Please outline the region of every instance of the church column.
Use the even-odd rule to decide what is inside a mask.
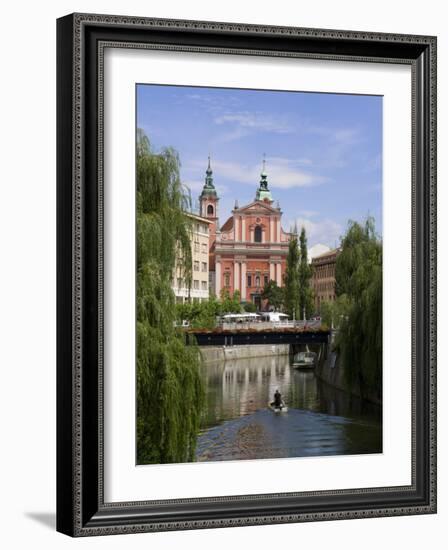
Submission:
[[[275,265],[272,261],[270,264],[270,280],[275,281],[276,276],[275,273]]]
[[[279,261],[276,265],[276,281],[278,286],[282,286],[281,275],[281,264]]]
[[[234,216],[234,236],[235,242],[238,242],[240,240],[239,235],[239,221],[240,221],[238,216]]]
[[[241,223],[242,231],[242,235],[241,239],[242,241],[246,241],[246,221],[244,217],[242,217],[242,225]]]
[[[275,242],[274,229],[274,220],[271,216],[270,221],[270,234],[269,238],[270,242]]]
[[[246,281],[247,283],[246,276],[246,263],[244,260],[241,264],[241,300],[245,301],[246,299]]]
[[[220,259],[216,258],[215,275],[215,292],[218,299],[220,298],[221,286],[221,263]]]
[[[281,225],[280,218],[278,218],[277,220],[276,227],[277,225],[276,238],[276,242],[280,242],[281,240]]]
[[[235,261],[234,266],[234,290],[240,290],[240,263],[237,261]]]

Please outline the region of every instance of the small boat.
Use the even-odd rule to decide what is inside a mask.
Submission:
[[[272,403],[269,403],[267,407],[275,413],[276,413],[288,412],[288,408],[284,403],[283,405],[279,407],[275,407]]]
[[[315,367],[316,354],[314,352],[310,352],[302,352],[298,353],[294,356],[292,364],[293,368],[300,369],[311,369]]]

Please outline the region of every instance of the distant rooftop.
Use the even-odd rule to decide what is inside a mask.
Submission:
[[[312,258],[313,261],[327,258],[339,253],[341,250],[341,248],[337,248],[329,250],[328,251],[321,254]]]
[[[330,247],[326,245],[319,243],[317,243],[308,249],[308,261],[311,262],[314,258],[326,253],[330,251]]]

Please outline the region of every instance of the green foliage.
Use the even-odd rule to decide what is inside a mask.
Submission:
[[[252,302],[245,302],[243,306],[244,311],[248,313],[255,313],[257,309],[255,304]]]
[[[362,395],[374,394],[381,399],[382,387],[382,243],[375,231],[374,220],[369,217],[363,226],[356,222],[350,222],[348,230],[342,241],[342,251],[336,260],[336,288],[337,298],[336,305],[339,322],[339,330],[336,343],[344,365],[348,383],[352,386],[358,385]]]
[[[314,308],[313,292],[310,284],[312,276],[312,268],[308,261],[307,240],[305,229],[306,228],[302,227],[299,240],[300,254],[300,261],[298,267],[299,297],[299,310],[302,319],[305,312],[306,318],[309,318],[313,312]]]
[[[209,300],[202,302],[196,302],[181,304],[177,304],[176,309],[177,311],[176,316],[179,323],[185,320],[189,321],[192,328],[214,328],[216,325],[216,318],[222,314],[222,305],[215,297],[211,297]]]
[[[216,325],[216,318],[227,313],[241,313],[240,295],[239,291],[235,291],[232,297],[227,289],[221,290],[221,301],[219,301],[213,296],[207,300],[202,302],[193,302],[176,305],[176,319],[178,323],[187,320],[192,328],[214,328]]]
[[[343,295],[334,301],[325,301],[320,304],[320,312],[322,323],[329,328],[333,327],[337,330],[340,326],[342,321],[347,318],[350,308],[350,303],[347,295]]]
[[[334,322],[335,321],[334,302],[325,301],[320,304],[320,313],[322,325],[324,325],[329,328],[335,327]]]
[[[175,300],[171,285],[177,252],[181,255],[184,278],[191,283],[191,224],[184,212],[189,209],[190,199],[183,189],[179,177],[179,158],[174,150],[166,149],[160,154],[153,154],[148,139],[140,129],[137,138],[137,464],[193,461],[201,411],[204,403],[204,392],[199,372],[200,357],[196,346],[186,346],[183,334],[175,328]]]
[[[221,289],[221,306],[223,314],[232,313],[241,313],[240,292],[236,289],[232,297],[227,289]]]
[[[288,254],[286,262],[285,284],[284,291],[284,304],[286,312],[291,318],[300,319],[299,287],[298,268],[300,259],[300,255],[297,238],[297,228],[295,227],[291,238],[289,242]]]
[[[270,280],[264,287],[262,295],[263,299],[268,301],[269,305],[275,310],[281,310],[284,300],[284,292],[283,288],[279,287],[276,281]]]
[[[289,243],[285,280],[284,297],[284,303],[286,311],[290,317],[297,319],[302,319],[304,314],[307,318],[311,316],[314,308],[313,301],[313,292],[311,286],[312,269],[308,262],[306,230],[302,227],[299,240],[297,238],[297,227],[294,226],[293,235]]]

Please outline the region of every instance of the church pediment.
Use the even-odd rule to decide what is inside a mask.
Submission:
[[[267,202],[256,201],[238,209],[236,213],[243,214],[241,213],[252,214],[269,214],[278,212],[278,209],[274,208]]]

